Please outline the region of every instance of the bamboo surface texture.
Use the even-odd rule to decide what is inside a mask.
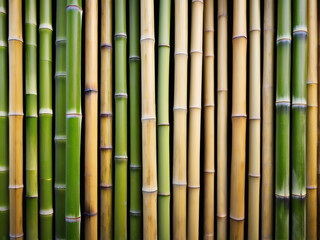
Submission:
[[[275,29],[274,22],[274,12],[275,8],[274,6],[275,0],[265,0],[264,5],[263,39],[263,66],[262,99],[262,166],[262,173],[261,196],[261,235],[262,239],[271,239],[273,235],[273,205],[274,197],[273,190],[274,178],[273,174],[274,162],[274,47],[275,43],[274,36]]]
[[[215,169],[214,162],[215,156],[214,145],[215,133],[214,129],[215,125],[214,120],[215,114],[214,91],[214,0],[204,0],[204,20],[203,24],[204,38],[204,77],[203,99],[204,117],[204,171],[204,216],[203,220],[204,224],[204,232],[203,234],[205,239],[214,239],[214,187]]]
[[[187,180],[187,100],[188,74],[188,0],[175,0],[175,31],[174,66],[174,95],[173,116],[174,120],[173,147],[173,175],[172,179],[173,191],[173,239],[187,239],[186,232],[187,231],[186,224],[186,219],[187,213],[186,203],[187,192],[186,194]]]
[[[246,72],[247,50],[247,41],[246,0],[234,0],[233,21],[233,69],[233,83],[232,114],[232,143],[231,166],[231,176],[230,197],[231,201],[230,206],[230,239],[244,239],[245,201],[245,168],[246,150],[246,122],[247,118],[246,105]]]
[[[112,194],[113,190],[112,173],[113,160],[112,157],[112,131],[113,112],[112,101],[113,97],[112,90],[112,45],[112,17],[113,11],[112,0],[101,0],[101,44],[100,48],[101,54],[101,62],[100,75],[101,79],[100,90],[100,210],[100,239],[113,239],[113,207]]]
[[[10,238],[23,239],[23,76],[22,78],[23,70],[23,50],[22,27],[22,0],[11,0],[9,3],[9,33],[8,37],[9,47],[9,124],[9,182],[10,218]]]
[[[318,14],[317,18],[318,28],[317,27],[318,33],[318,58],[318,82],[320,82],[320,73],[319,75],[320,69],[320,4],[318,4]],[[317,144],[317,185],[320,186],[320,132],[318,129]],[[320,188],[317,188],[317,227],[318,239],[320,236]],[[319,130],[320,127],[320,111],[318,111],[318,120],[317,124]],[[320,96],[320,92],[319,85],[318,86],[318,96]],[[318,97],[318,107],[320,103],[320,97]]]

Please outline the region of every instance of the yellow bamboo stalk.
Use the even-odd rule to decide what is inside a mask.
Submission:
[[[225,240],[227,237],[227,189],[227,127],[228,97],[228,65],[227,60],[228,52],[227,45],[228,41],[227,34],[228,36],[227,9],[227,0],[219,0],[218,3],[218,57],[217,65],[218,69],[217,98],[217,239]]]
[[[245,169],[246,147],[246,120],[247,116],[246,109],[246,80],[247,34],[246,7],[246,0],[234,0],[233,11],[233,87],[232,110],[232,145],[231,168],[231,179],[230,212],[230,239],[244,239],[245,200]]]
[[[306,164],[307,170],[306,178],[307,198],[307,205],[306,220],[307,234],[306,239],[317,239],[317,137],[318,131],[317,127],[318,117],[318,80],[317,62],[318,58],[317,45],[318,38],[317,33],[317,0],[308,0],[307,8],[308,16],[308,59],[307,82],[307,160]]]
[[[187,134],[187,101],[188,53],[188,0],[175,0],[175,33],[174,68],[175,66],[174,75],[174,101],[173,112],[174,118],[173,149],[173,209],[173,239],[186,239],[186,197],[187,175],[186,160]]]
[[[317,140],[318,138],[317,155],[317,183],[318,187],[320,184],[320,131],[318,130],[318,135]],[[318,29],[318,73],[320,73],[320,4],[318,4],[318,8],[317,8],[319,13],[317,17]],[[320,188],[318,188],[317,191],[317,229],[318,235],[319,233],[318,240],[320,237]],[[318,128],[319,130],[320,128],[320,111],[318,111]],[[320,95],[320,89],[318,84],[318,95]],[[318,82],[320,82],[320,74],[318,74]],[[320,99],[318,96],[318,107]]]
[[[22,28],[22,4],[21,0],[9,0],[9,34],[8,38],[9,46],[9,181],[10,215],[10,238],[23,239],[23,80],[22,76],[23,68],[22,54],[23,49]]]
[[[100,184],[100,239],[113,239],[113,223],[112,218],[113,214],[112,207],[112,143],[112,111],[113,113],[112,104],[113,100],[112,81],[112,8],[113,10],[112,0],[101,0],[101,7],[101,65],[100,72],[101,76],[100,95],[100,158],[101,164],[100,171],[101,175]]]
[[[143,193],[143,235],[144,239],[157,239],[157,161],[156,138],[156,118],[155,95],[155,53],[154,46],[155,42],[154,33],[154,0],[141,0],[141,79],[141,91],[142,107],[141,111],[142,119],[142,155],[143,177],[143,185],[142,189]]]
[[[214,133],[214,117],[215,113],[214,96],[214,0],[205,0],[204,3],[204,70],[204,104],[203,102],[204,111],[204,184],[204,239],[214,239],[214,176],[215,172],[214,161]]]

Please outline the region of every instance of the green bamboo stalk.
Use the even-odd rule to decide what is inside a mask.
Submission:
[[[160,1],[159,14],[158,62],[158,94],[157,117],[158,121],[157,125],[158,141],[158,188],[159,186],[158,195],[158,238],[163,240],[170,239],[170,135],[169,112],[169,77],[170,55],[170,24],[171,4],[171,0]]]
[[[67,0],[67,5],[66,9],[67,13],[67,23],[66,54],[66,69],[67,73],[66,82],[66,135],[67,139],[66,144],[66,207],[65,211],[66,225],[66,239],[80,239],[80,224],[81,220],[80,205],[80,154],[81,132],[81,123],[82,119],[81,104],[81,37],[82,15],[82,0]]]
[[[126,51],[127,38],[126,31],[126,0],[119,0],[115,2],[115,69],[115,135],[115,174],[114,219],[114,239],[127,239],[127,158],[128,160],[127,153],[127,89],[126,72],[127,74],[126,60],[127,56]]]
[[[130,82],[129,94],[130,98],[129,100],[130,106],[130,239],[142,239],[142,191],[141,193],[142,185],[141,142],[141,92],[140,94],[141,81],[140,66],[141,68],[140,49],[140,5],[139,0],[131,0],[129,3],[129,15],[130,19],[129,28],[129,60]]]
[[[276,95],[276,128],[275,171],[275,239],[289,239],[289,212],[290,190],[289,177],[290,179],[290,107],[291,103],[290,99],[291,91],[290,92],[291,86],[290,82],[291,76],[291,0],[280,0],[278,3],[278,19],[277,42],[277,52]]]
[[[292,132],[291,141],[292,145],[291,149],[292,163],[292,186],[291,193],[292,215],[292,224],[291,228],[292,234],[292,239],[306,239],[306,127],[307,105],[307,87],[306,83],[307,75],[307,0],[295,0],[293,3],[293,45],[292,68]]]
[[[66,75],[66,4],[66,0],[60,0],[56,2],[56,61],[55,84],[55,139],[55,186],[54,184],[55,192],[55,234],[57,239],[65,239],[65,199],[66,185],[65,181],[66,147]]]
[[[8,120],[8,61],[7,38],[7,6],[5,0],[0,0],[0,192],[2,193],[0,197],[0,239],[8,239],[9,235],[9,193],[8,189],[9,181],[9,137],[8,133],[9,129]]]
[[[37,157],[38,151],[38,136],[37,138],[38,130],[37,97],[37,12],[36,14],[37,6],[36,0],[26,0],[25,3],[25,79],[26,119],[26,193],[26,239],[38,239],[38,155]]]

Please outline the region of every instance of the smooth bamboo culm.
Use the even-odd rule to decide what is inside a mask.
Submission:
[[[56,38],[55,42],[56,46],[55,89],[55,135],[54,139],[55,145],[55,182],[54,186],[55,190],[55,234],[57,239],[65,239],[65,205],[66,183],[65,176],[66,170],[65,166],[66,162],[66,9],[66,0],[60,0],[56,2]]]
[[[290,192],[290,122],[291,90],[291,0],[282,0],[278,2],[278,14],[276,50],[276,104],[276,113],[275,160],[275,239],[289,239],[289,214]]]
[[[85,188],[84,214],[85,228],[85,238],[94,240],[98,238],[98,195],[97,191],[98,159],[98,151],[97,153],[98,145],[98,0],[91,0],[89,1],[85,1],[85,14],[86,18],[85,25],[85,122],[85,152],[84,156],[85,162],[84,174]]]
[[[306,162],[306,194],[306,239],[317,239],[317,141],[318,131],[317,127],[318,121],[318,70],[317,66],[318,62],[317,40],[318,42],[317,13],[318,6],[317,0],[308,0],[307,4],[308,28],[308,59],[307,82],[307,123]]]
[[[26,239],[38,239],[38,124],[37,101],[37,10],[37,5],[36,0],[26,0],[25,5],[25,77],[26,121],[25,119],[26,135],[25,139],[26,145]]]
[[[8,104],[8,57],[7,34],[7,0],[0,0],[0,192],[2,193],[0,199],[0,239],[7,239],[9,235],[9,193],[8,188],[9,182],[9,139]]]
[[[232,107],[232,142],[231,165],[230,209],[230,239],[244,239],[245,200],[245,177],[246,141],[246,123],[247,119],[246,104],[246,72],[247,50],[247,41],[246,0],[234,0],[233,13],[233,75],[233,80],[232,84],[233,88]]]
[[[67,15],[67,21],[66,56],[66,69],[67,73],[66,82],[66,135],[67,139],[66,144],[66,207],[65,211],[66,225],[66,239],[80,239],[80,225],[81,221],[80,204],[80,154],[81,132],[82,113],[81,108],[81,44],[82,8],[82,0],[67,0],[67,5],[66,9]]]
[[[112,154],[112,113],[112,105],[113,101],[112,86],[112,37],[112,15],[113,11],[112,0],[101,0],[101,7],[101,66],[100,71],[101,75],[100,94],[100,171],[101,175],[100,180],[100,239],[113,239],[113,225],[112,194],[113,190],[112,173],[112,167],[113,163]]]
[[[261,148],[262,152],[262,173],[261,196],[261,235],[262,239],[271,239],[273,235],[273,201],[274,197],[273,192],[273,184],[274,182],[273,177],[274,155],[274,46],[275,42],[274,37],[275,28],[274,23],[275,10],[274,5],[275,0],[264,0],[264,11],[263,34],[263,66],[262,99],[262,144]]]
[[[172,178],[173,192],[173,239],[186,239],[186,218],[187,214],[186,203],[187,203],[186,199],[187,195],[186,191],[187,183],[187,109],[188,63],[188,0],[175,0],[175,34],[174,67],[174,95],[173,116],[174,120],[173,147],[173,174]]]
[[[10,209],[9,213],[10,217],[10,238],[23,239],[23,76],[22,78],[23,70],[23,50],[22,27],[22,0],[9,0],[9,33],[8,37],[9,47],[9,124],[9,191]]]
[[[203,109],[204,107],[204,171],[204,215],[203,219],[204,225],[204,232],[203,234],[205,239],[214,239],[214,181],[215,173],[214,158],[215,152],[214,147],[215,145],[214,140],[215,136],[214,125],[215,110],[214,95],[214,0],[204,0],[204,20],[203,24],[204,44],[204,74],[204,86],[203,90],[204,96]]]
[[[250,40],[249,53],[249,61],[250,59],[249,68],[249,157],[248,180],[248,239],[259,239],[260,232],[259,231],[259,220],[260,198],[260,144],[261,112],[260,108],[261,96],[261,72],[260,53],[261,49],[260,45],[261,39],[260,8],[260,0],[250,0],[249,5],[250,5],[249,22],[249,36]]]
[[[318,82],[320,82],[320,36],[320,4],[318,4],[318,14],[317,18],[318,28],[317,27],[318,33],[318,57],[317,62],[318,60]],[[317,140],[318,138],[317,151],[317,185],[320,186],[320,143],[319,145],[320,139],[320,132],[318,129],[318,133]],[[320,234],[320,188],[317,188],[317,233]],[[318,111],[318,120],[317,125],[319,130],[320,127],[320,111]],[[318,86],[318,96],[320,96],[320,92],[319,85]],[[318,106],[320,106],[320,97],[318,97]]]
[[[306,239],[306,151],[307,107],[307,83],[306,85],[307,74],[307,0],[295,0],[293,3],[293,43],[292,66],[292,117],[291,140],[291,162],[292,166],[291,171],[291,210],[292,218],[291,225],[292,239]]]
[[[171,0],[160,1],[159,14],[159,26],[158,49],[158,84],[157,119],[158,156],[158,185],[159,189],[158,194],[158,239],[163,240],[170,239],[170,134],[169,111],[169,80],[170,58],[170,26],[171,4]]]
[[[142,215],[142,178],[141,133],[141,77],[140,73],[141,69],[140,58],[140,0],[130,0],[129,3],[129,57],[129,70],[130,74],[129,79],[129,86],[130,120],[130,239],[142,239],[142,228],[143,224]]]
[[[140,22],[141,26],[141,36],[140,40],[141,44],[141,101],[142,141],[142,176],[143,208],[143,239],[157,239],[157,161],[156,116],[155,93],[155,52],[154,21],[154,0],[141,0],[140,7],[141,18]]]
[[[218,68],[217,77],[217,239],[227,240],[227,212],[228,194],[227,179],[228,175],[227,166],[227,141],[228,143],[227,134],[227,130],[228,96],[228,64],[227,60],[228,54],[228,31],[227,0],[218,0],[218,7],[217,15],[218,23],[218,47],[217,51],[218,55],[217,68]]]

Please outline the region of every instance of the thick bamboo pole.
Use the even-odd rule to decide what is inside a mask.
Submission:
[[[234,0],[233,33],[233,87],[232,110],[232,148],[231,171],[231,184],[230,197],[231,201],[230,210],[230,239],[244,239],[245,199],[245,169],[246,147],[246,121],[247,117],[246,108],[246,72],[247,50],[247,41],[246,0]]]
[[[0,199],[0,239],[7,239],[9,235],[9,193],[8,189],[9,181],[9,139],[8,104],[8,66],[7,25],[7,0],[0,0],[0,192],[2,193]]]
[[[113,222],[112,218],[113,214],[112,201],[112,141],[112,102],[113,97],[112,90],[112,0],[101,0],[101,7],[101,66],[100,70],[101,75],[100,96],[100,162],[101,160],[100,169],[101,176],[100,181],[100,239],[113,239]]]
[[[217,51],[218,53],[218,59],[217,63],[218,71],[217,75],[218,79],[217,84],[217,238],[223,240],[227,240],[227,205],[228,201],[227,172],[227,129],[228,97],[228,64],[227,60],[228,52],[228,37],[227,39],[228,31],[227,0],[219,0],[218,3],[218,47]]]
[[[274,156],[274,82],[274,34],[275,30],[274,21],[274,0],[264,0],[264,12],[263,35],[263,66],[262,101],[262,155],[262,168],[261,201],[261,218],[262,222],[261,227],[261,235],[262,239],[271,239],[273,235],[273,197],[274,199],[273,190],[273,185],[274,181],[273,178]]]
[[[85,199],[84,203],[85,227],[85,239],[98,239],[98,230],[97,226],[98,218],[97,183],[98,159],[97,161],[98,135],[98,77],[98,0],[92,0],[90,1],[85,1],[85,13],[86,17],[85,26],[85,157],[84,155],[85,161]]]
[[[9,3],[9,33],[8,37],[9,47],[9,124],[9,176],[10,210],[10,238],[23,239],[23,79],[22,75],[23,69],[23,58],[22,54],[23,49],[22,28],[22,4],[21,0],[11,0]]]
[[[170,136],[169,113],[169,77],[170,55],[170,30],[171,0],[160,1],[159,14],[159,32],[158,55],[158,99],[157,112],[158,154],[158,182],[159,187],[158,196],[158,218],[159,216],[158,225],[158,239],[163,240],[170,239]]]
[[[318,4],[316,0],[308,0],[307,4],[308,28],[308,49],[307,90],[307,125],[306,166],[306,187],[307,191],[306,202],[306,239],[317,239],[317,139],[318,131],[317,127],[318,117],[318,73],[317,64],[318,58],[317,43],[318,39],[317,18],[317,12]]]
[[[214,147],[215,145],[214,141],[215,137],[214,124],[215,111],[214,94],[214,0],[204,0],[204,20],[203,24],[204,38],[204,74],[204,86],[203,91],[204,95],[203,99],[204,117],[204,216],[203,220],[204,224],[204,239],[214,239],[214,183],[215,171],[214,160],[215,151]]]
[[[317,185],[320,186],[320,129],[320,111],[318,111],[318,123],[317,121],[318,127],[317,146]],[[320,35],[320,4],[318,4],[318,14],[317,19],[318,29],[317,27],[318,33],[318,78],[317,78],[319,83],[320,81]],[[320,188],[317,188],[317,226],[318,240],[320,237]],[[318,84],[318,96],[320,96],[320,89]],[[318,97],[318,106],[320,106],[320,97]]]
[[[186,157],[187,151],[187,93],[188,79],[187,81],[188,73],[188,0],[175,0],[175,30],[174,75],[174,104],[173,108],[174,122],[173,145],[173,177],[172,181],[173,189],[173,239],[186,239],[186,201],[187,193],[186,195],[187,177]]]
[[[37,12],[36,14],[37,4],[35,0],[26,0],[25,3],[25,78],[26,120],[26,163],[26,239],[38,239],[38,154],[38,124],[37,101]]]
[[[66,65],[67,74],[66,83],[66,134],[67,138],[66,147],[66,226],[66,239],[80,239],[80,224],[81,220],[80,205],[80,154],[81,132],[81,122],[82,118],[81,103],[81,44],[82,0],[67,0],[67,8],[66,6],[67,18]]]
[[[260,49],[261,35],[260,12],[260,0],[250,0],[249,27],[249,36],[250,40],[249,53],[249,58],[250,62],[249,69],[249,159],[248,182],[248,239],[259,239],[259,220],[260,198],[260,139],[261,117],[260,102],[261,104],[261,76]]]
[[[141,23],[141,97],[142,103],[141,101],[142,141],[142,158],[143,174],[142,178],[143,184],[142,188],[143,196],[143,239],[157,239],[157,166],[156,121],[155,92],[155,53],[154,46],[155,42],[154,33],[154,0],[142,0],[140,8],[141,18],[140,25]]]

